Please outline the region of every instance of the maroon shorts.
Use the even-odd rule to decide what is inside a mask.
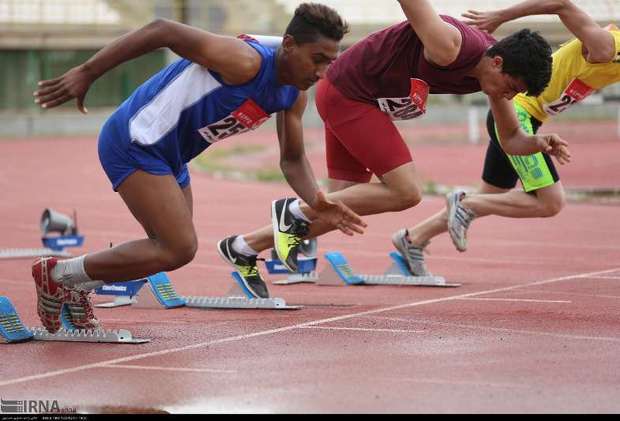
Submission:
[[[369,182],[373,173],[380,176],[402,165],[412,161],[411,153],[390,117],[372,105],[358,101],[351,100],[343,95],[325,78],[318,83],[316,95],[316,105],[325,127],[326,149],[326,157],[329,178],[339,180],[358,182]]]

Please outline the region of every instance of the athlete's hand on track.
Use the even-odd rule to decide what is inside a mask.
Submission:
[[[493,33],[504,21],[498,12],[484,12],[472,10],[469,10],[461,15],[468,19],[463,21],[468,25],[475,26],[479,29],[485,31],[489,33]]]
[[[318,219],[331,225],[337,228],[345,234],[352,236],[356,233],[363,234],[364,232],[364,228],[368,226],[358,215],[340,201],[336,202],[329,201],[323,192],[319,191],[316,196],[315,204],[313,208],[318,213]]]
[[[557,161],[561,164],[569,163],[571,159],[571,155],[568,147],[568,143],[556,134],[542,134],[538,135],[534,135],[539,146],[541,151],[556,157]]]
[[[93,80],[86,70],[82,66],[78,66],[71,69],[61,76],[54,79],[46,80],[38,82],[38,88],[33,94],[35,98],[35,103],[39,103],[42,108],[52,108],[60,105],[76,97],[77,108],[84,114],[88,112],[84,104],[84,98]]]

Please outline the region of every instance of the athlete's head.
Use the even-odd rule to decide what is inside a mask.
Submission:
[[[287,84],[293,85],[302,90],[306,90],[323,77],[329,64],[337,58],[340,41],[349,30],[348,25],[335,10],[322,4],[310,3],[303,3],[295,11],[294,15],[285,32],[282,44],[282,56],[280,72]]]
[[[487,63],[488,70],[480,80],[482,91],[492,97],[502,97],[510,99],[520,92],[525,92],[529,95],[534,96],[540,95],[550,81],[552,66],[552,51],[550,46],[539,34],[528,29],[524,29],[501,40],[488,49],[484,59]]]

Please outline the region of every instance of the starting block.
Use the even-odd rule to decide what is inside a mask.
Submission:
[[[0,342],[8,343],[15,342],[24,342],[33,339],[33,335],[23,324],[20,319],[16,310],[10,300],[6,297],[0,296]]]
[[[291,310],[301,308],[300,306],[290,306],[281,298],[255,298],[246,288],[238,272],[232,272],[232,276],[235,283],[232,289],[224,296],[219,297],[199,296],[184,297],[177,294],[168,276],[162,272],[143,279],[103,285],[95,290],[95,294],[115,296],[112,302],[96,304],[95,307],[102,308],[111,308],[130,305],[142,308],[164,308],[168,309],[186,306],[194,308],[219,309],[252,309]]]
[[[115,297],[112,302],[104,303],[95,305],[95,307],[104,308],[112,308],[116,307],[136,304],[137,307],[163,307],[167,309],[185,306],[185,300],[177,294],[168,276],[165,273],[161,272],[142,279],[124,282],[106,284],[94,290],[97,295],[111,295]]]
[[[295,306],[287,305],[284,299],[280,298],[256,298],[248,291],[243,282],[238,272],[232,272],[231,274],[235,283],[225,296],[221,297],[184,297],[188,307],[208,309],[255,309],[278,310],[297,310],[302,308],[302,306]]]
[[[265,264],[269,274],[288,274],[287,278],[283,280],[272,281],[273,285],[287,285],[303,283],[316,283],[318,276],[316,272],[318,243],[316,238],[308,240],[304,240],[300,249],[300,254],[298,257],[298,267],[296,272],[290,272],[282,263],[279,259],[275,250],[271,250],[271,259],[265,260]]]
[[[150,339],[146,339],[134,338],[130,331],[122,329],[118,330],[106,330],[102,329],[86,330],[79,330],[71,323],[69,311],[66,306],[63,306],[61,316],[62,328],[57,332],[52,334],[42,327],[27,328],[21,321],[16,310],[8,298],[0,296],[0,343],[15,343],[33,340],[46,341],[61,341],[84,342],[138,344],[150,342]]]
[[[288,274],[287,278],[282,280],[278,280],[271,282],[275,285],[289,285],[303,283],[316,283],[318,276],[316,271],[317,257],[309,258],[300,256],[298,259],[298,272],[292,273],[283,265],[279,259],[273,258],[265,261],[266,266],[270,274]]]
[[[78,233],[76,221],[77,217],[75,213],[73,219],[51,209],[45,209],[41,217],[40,227],[42,234],[41,238],[44,248],[14,248],[0,249],[0,259],[15,259],[45,257],[72,257],[71,253],[65,251],[65,247],[79,247],[83,245],[84,241],[84,237]],[[56,233],[59,235],[50,235],[50,233]]]
[[[338,252],[329,252],[325,254],[328,265],[319,276],[318,285],[342,285],[343,281],[346,285],[388,285],[411,286],[448,287],[457,287],[462,284],[451,283],[447,283],[444,277],[437,276],[412,276],[409,271],[403,258],[397,252],[390,253],[390,257],[393,262],[392,266],[382,275],[355,274],[352,268],[342,253]]]
[[[0,249],[0,259],[20,259],[42,257],[71,257],[71,254],[63,250],[60,251],[49,248],[11,248],[7,249]]]

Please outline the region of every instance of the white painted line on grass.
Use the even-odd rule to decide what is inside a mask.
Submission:
[[[433,299],[398,305],[339,316],[296,324],[275,329],[271,329],[248,334],[235,336],[198,343],[181,347],[170,348],[158,351],[150,352],[124,357],[63,369],[1,381],[0,387],[36,380],[49,378],[114,364],[123,363],[136,360],[190,350],[208,347],[219,344],[232,342],[279,333],[286,332],[304,327],[322,324],[396,310],[418,306],[456,300],[461,298],[510,291],[531,286],[548,284],[571,279],[584,278],[620,270],[620,267],[607,270],[571,275],[523,284],[489,290]]]

